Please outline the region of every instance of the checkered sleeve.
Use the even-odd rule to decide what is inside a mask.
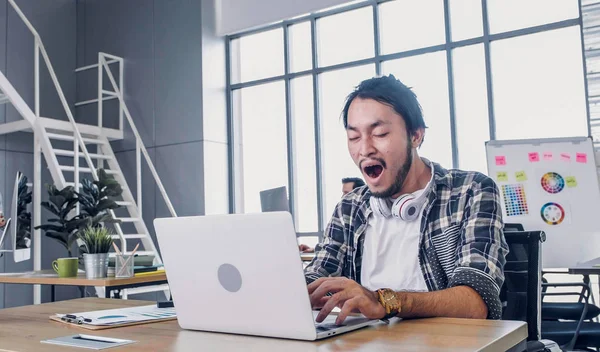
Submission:
[[[341,275],[346,252],[347,245],[344,227],[344,217],[343,215],[344,201],[343,199],[336,207],[330,221],[327,226],[323,237],[323,241],[316,246],[315,251],[315,257],[304,270],[306,281],[308,284],[322,277],[335,277]]]
[[[470,185],[470,189],[467,193],[470,198],[465,208],[462,221],[460,243],[457,253],[457,265],[449,283],[449,287],[460,286],[468,286],[474,289],[481,297],[488,308],[488,319],[501,319],[502,307],[500,299],[500,288],[505,280],[503,271],[508,247],[504,238],[501,206],[498,188],[492,179],[481,174],[475,174]]]

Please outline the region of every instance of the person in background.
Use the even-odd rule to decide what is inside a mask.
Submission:
[[[349,193],[356,188],[361,187],[365,185],[364,181],[360,178],[356,177],[349,177],[347,178],[343,178],[342,181],[342,191],[343,195],[345,195]]]
[[[360,178],[356,177],[348,177],[342,179],[342,192],[344,196],[354,189],[365,185],[364,181]],[[300,244],[299,247],[300,252],[307,253],[314,252],[314,248],[304,244]]]

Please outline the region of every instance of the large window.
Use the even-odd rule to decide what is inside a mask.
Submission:
[[[285,21],[229,37],[229,73],[230,125],[231,195],[236,211],[251,212],[260,211],[259,191],[286,185],[297,231],[305,232],[323,230],[341,196],[342,177],[362,176],[349,155],[341,115],[345,98],[360,81],[381,74],[392,74],[414,90],[422,107],[427,128],[420,154],[446,167],[486,172],[485,142],[492,139],[537,138],[586,135],[588,123],[581,42],[581,22],[577,0],[500,0],[430,0],[426,1],[366,0]]]

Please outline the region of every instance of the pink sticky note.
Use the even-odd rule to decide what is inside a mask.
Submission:
[[[547,161],[551,161],[553,157],[552,153],[550,152],[544,152],[543,155],[544,160]]]
[[[529,153],[528,154],[530,163],[531,162],[538,162],[540,161],[539,157],[539,153],[537,152],[531,152]]]
[[[560,156],[561,156],[561,160],[566,161],[564,162],[569,162],[571,161],[571,157],[570,154],[566,153],[561,153]]]
[[[587,154],[585,153],[576,153],[576,161],[579,163],[587,163]]]
[[[505,156],[496,156],[495,159],[496,165],[506,165],[506,160]]]

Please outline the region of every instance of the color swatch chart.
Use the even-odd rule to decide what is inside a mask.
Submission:
[[[502,185],[502,190],[505,207],[507,216],[516,216],[528,214],[528,207],[524,188],[522,184],[513,184],[509,185]]]

